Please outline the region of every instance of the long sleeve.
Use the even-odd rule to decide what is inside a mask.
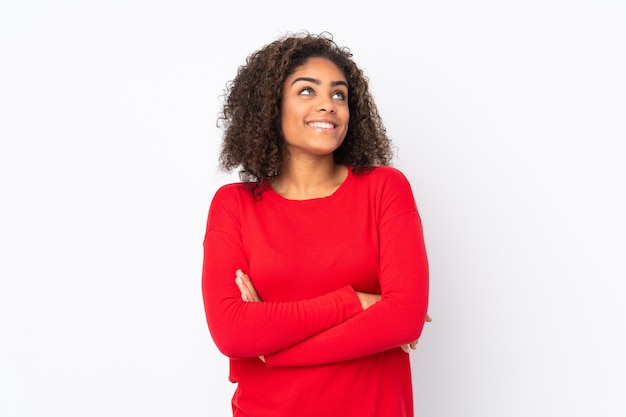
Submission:
[[[378,303],[352,318],[279,352],[265,356],[267,366],[301,366],[325,364],[344,361],[377,353],[414,341],[420,336],[427,312],[429,279],[428,264],[421,222],[410,187],[403,176],[395,175],[383,188],[379,197],[382,202],[378,222],[379,254],[379,280],[382,298]]]
[[[204,259],[202,275],[202,289],[208,326],[215,343],[222,353],[234,359],[259,356],[274,352],[299,342],[319,332],[330,328],[361,312],[361,307],[354,290],[348,285],[320,296],[298,301],[247,303],[241,300],[239,291],[234,281],[236,268],[247,272],[249,264],[243,242],[241,216],[242,192],[234,186],[226,186],[217,191],[210,208],[204,245]]]

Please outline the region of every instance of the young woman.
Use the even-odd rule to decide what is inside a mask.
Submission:
[[[216,345],[230,360],[230,381],[238,384],[232,402],[234,417],[391,417],[414,416],[409,352],[415,345],[427,320],[428,266],[421,222],[410,185],[402,172],[389,166],[392,156],[389,140],[363,74],[348,49],[337,46],[329,36],[303,33],[282,37],[250,55],[228,87],[221,120],[224,134],[220,165],[226,170],[241,168],[242,182],[222,186],[211,201],[204,247],[202,286],[208,325]]]

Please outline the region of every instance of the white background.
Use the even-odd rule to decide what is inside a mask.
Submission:
[[[206,327],[200,292],[202,242],[208,205],[216,187],[237,177],[216,171],[220,132],[215,126],[222,90],[248,54],[282,34],[301,29],[332,32],[337,42],[349,47],[366,74],[397,151],[395,163],[411,180],[425,226],[432,273],[431,316],[417,351],[413,353],[416,416],[437,417],[567,416],[626,417],[625,197],[626,79],[626,5],[619,1],[373,1],[259,2],[171,0],[49,1],[0,0],[0,416],[228,416],[232,385],[227,382],[227,360],[214,348]]]

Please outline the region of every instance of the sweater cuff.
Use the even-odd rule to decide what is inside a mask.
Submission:
[[[337,296],[341,299],[341,301],[345,308],[346,319],[350,318],[362,312],[362,308],[361,303],[353,287],[348,285],[336,291]]]

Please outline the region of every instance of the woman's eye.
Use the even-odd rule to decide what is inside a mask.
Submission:
[[[312,88],[308,87],[307,87],[303,89],[302,89],[299,94],[302,95],[312,95],[313,93],[313,92]]]
[[[346,95],[342,92],[340,91],[338,91],[334,93],[332,97],[335,98],[342,100],[344,100],[346,99]]]

